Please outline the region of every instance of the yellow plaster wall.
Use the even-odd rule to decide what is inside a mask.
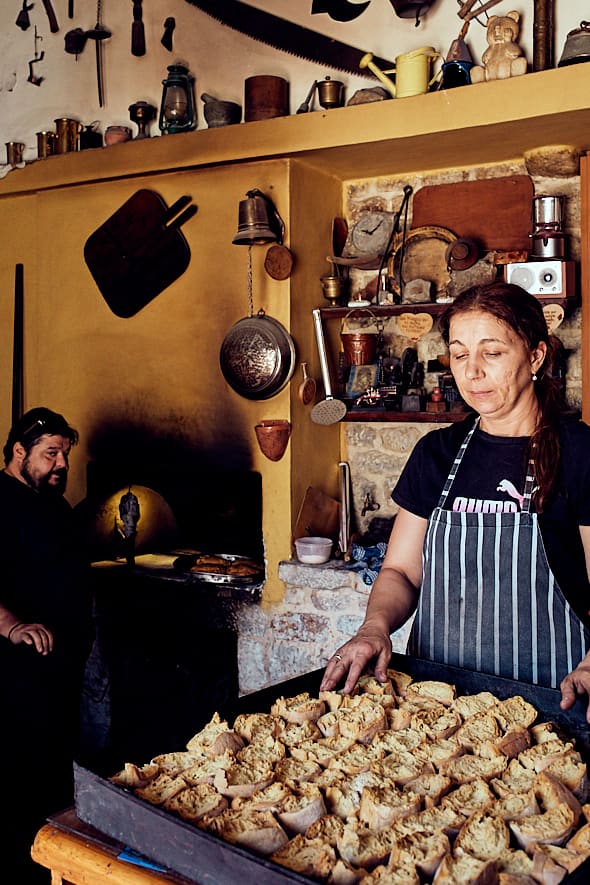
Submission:
[[[177,447],[205,463],[261,472],[263,487],[263,531],[268,568],[265,600],[281,598],[283,588],[277,577],[278,561],[290,556],[292,521],[306,483],[325,482],[327,474],[311,428],[307,409],[297,400],[301,358],[313,362],[315,345],[311,337],[311,309],[321,301],[317,268],[302,258],[310,225],[292,246],[299,259],[292,280],[274,281],[263,269],[266,247],[253,247],[253,305],[291,328],[293,296],[298,300],[294,332],[299,358],[292,384],[268,401],[254,402],[241,397],[228,386],[219,370],[219,349],[230,326],[248,314],[247,249],[230,242],[237,229],[238,203],[253,186],[270,195],[290,231],[290,161],[278,160],[263,163],[197,169],[46,190],[26,196],[9,196],[0,201],[3,235],[0,264],[2,336],[0,352],[0,417],[4,439],[10,423],[14,264],[20,260],[25,267],[25,409],[42,403],[63,412],[81,432],[81,444],[73,455],[68,497],[75,504],[86,495],[86,464],[106,449],[116,454],[118,439],[133,440],[138,457],[168,457]],[[124,320],[111,312],[85,265],[83,250],[86,238],[130,196],[143,187],[157,191],[169,204],[186,192],[198,206],[198,213],[183,228],[192,252],[190,266],[182,276],[135,316]],[[282,461],[272,463],[259,452],[253,426],[262,418],[292,418],[294,435]],[[293,230],[306,213],[305,170],[295,173],[294,215]],[[312,220],[330,201],[317,194],[312,200]],[[336,447],[336,456],[325,455],[331,469],[337,457],[338,434],[323,430]],[[316,250],[324,259],[328,246],[323,231]],[[340,188],[334,184],[332,200],[340,201]]]

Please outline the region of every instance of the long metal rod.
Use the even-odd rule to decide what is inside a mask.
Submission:
[[[12,394],[12,425],[23,415],[23,358],[24,346],[23,342],[24,334],[24,265],[19,263],[15,268],[14,315],[13,342]]]

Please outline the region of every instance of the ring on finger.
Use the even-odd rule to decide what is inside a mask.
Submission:
[[[334,657],[334,659],[340,663],[341,661],[342,663],[342,656],[339,654],[335,654]]]

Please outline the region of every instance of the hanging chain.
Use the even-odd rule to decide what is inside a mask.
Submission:
[[[252,245],[248,245],[248,261],[247,282],[248,292],[249,314],[250,319],[253,315],[252,273]]]
[[[99,25],[101,24],[101,16],[102,4],[102,0],[97,0],[97,18],[96,20]]]

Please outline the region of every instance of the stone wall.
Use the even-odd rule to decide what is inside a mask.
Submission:
[[[237,614],[240,691],[248,693],[321,667],[339,646],[354,633],[362,621],[370,588],[364,585],[358,574],[334,563],[323,566],[306,566],[290,561],[279,564],[279,578],[285,583],[285,596],[281,602],[269,606],[245,605]],[[526,159],[507,164],[451,170],[414,176],[410,182],[396,178],[381,178],[349,183],[345,196],[346,217],[352,220],[363,209],[397,210],[401,203],[404,186],[409,182],[416,192],[421,186],[530,173],[536,194],[565,195],[565,219],[563,228],[567,236],[567,258],[580,262],[580,187],[577,158],[561,148],[547,148]],[[350,464],[352,486],[353,528],[363,534],[374,517],[393,518],[396,509],[389,496],[412,448],[420,437],[437,425],[421,423],[343,423],[341,427],[341,458]],[[571,409],[581,409],[581,310],[569,309],[563,323],[556,332],[567,351],[566,398]],[[435,328],[416,343],[399,336],[393,317],[387,322],[384,332],[396,357],[408,346],[416,346],[419,360],[425,364],[445,350]],[[407,629],[394,637],[395,651],[404,650]],[[368,281],[365,271],[354,282],[360,290]],[[428,391],[436,385],[436,377],[427,375],[424,382]]]

